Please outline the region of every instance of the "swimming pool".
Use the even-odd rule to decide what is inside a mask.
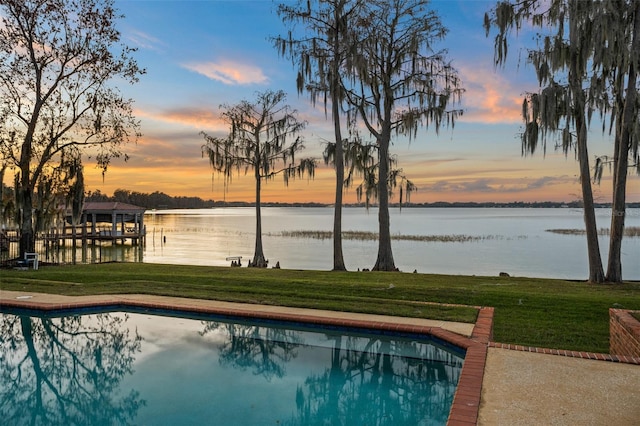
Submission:
[[[380,333],[356,329],[330,328],[263,320],[252,321],[219,316],[187,314],[177,312],[132,310],[128,312],[87,312],[65,316],[14,311],[0,314],[0,417],[9,424],[124,424],[307,425],[419,425],[446,424],[463,363],[464,351],[440,341],[420,335]]]

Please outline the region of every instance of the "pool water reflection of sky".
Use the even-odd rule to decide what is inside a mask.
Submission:
[[[83,424],[106,425],[115,424],[324,425],[421,425],[446,424],[463,361],[460,351],[450,351],[433,342],[408,338],[367,334],[348,334],[344,331],[279,327],[272,324],[195,319],[154,315],[147,313],[102,313],[79,316],[45,317],[0,313],[0,418],[11,425],[34,424]]]

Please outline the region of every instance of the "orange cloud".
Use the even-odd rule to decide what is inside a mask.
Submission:
[[[156,112],[144,110],[136,110],[134,115],[138,118],[154,120],[172,124],[178,124],[189,127],[193,127],[199,131],[204,129],[216,131],[227,131],[229,126],[220,116],[219,112],[208,109],[193,107],[186,107]]]
[[[184,68],[205,76],[213,80],[219,81],[225,84],[232,85],[263,84],[267,83],[268,79],[264,74],[260,68],[249,64],[244,64],[229,60],[224,60],[219,62],[188,63],[183,65]]]
[[[417,187],[418,191],[411,195],[411,202],[460,201],[496,201],[500,202],[523,201],[569,201],[579,198],[580,188],[576,164],[560,155],[549,155],[545,157],[528,158],[518,161],[507,155],[498,156],[492,159],[487,159],[475,156],[465,158],[453,155],[446,157],[436,157],[429,159],[417,157],[415,162],[402,160],[401,164],[406,175]],[[593,189],[599,192],[599,201],[607,201],[610,196],[610,185],[604,183],[599,187]]]
[[[429,202],[438,201],[460,201],[460,200],[481,202],[492,201],[501,202],[524,201],[570,201],[577,198],[579,190],[579,184],[573,176],[561,176],[524,177],[480,176],[454,177],[430,181],[422,184],[418,184],[418,192],[412,196],[412,202],[425,201]]]

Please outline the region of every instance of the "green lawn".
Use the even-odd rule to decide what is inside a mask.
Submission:
[[[608,308],[613,307],[640,310],[640,283],[636,282],[619,285],[595,285],[579,282],[545,279],[431,275],[423,274],[371,272],[332,272],[149,264],[139,263],[109,263],[111,264],[44,267],[37,271],[0,270],[0,288],[6,290],[23,290],[71,295],[140,293],[348,311],[470,322],[474,322],[477,309],[433,305],[428,302],[495,307],[494,338],[497,342],[591,352],[608,352],[609,323]]]

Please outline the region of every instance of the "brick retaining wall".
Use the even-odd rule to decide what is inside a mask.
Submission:
[[[611,308],[609,309],[610,323],[610,354],[615,355],[622,355],[640,358],[640,322],[630,314],[631,311]]]

